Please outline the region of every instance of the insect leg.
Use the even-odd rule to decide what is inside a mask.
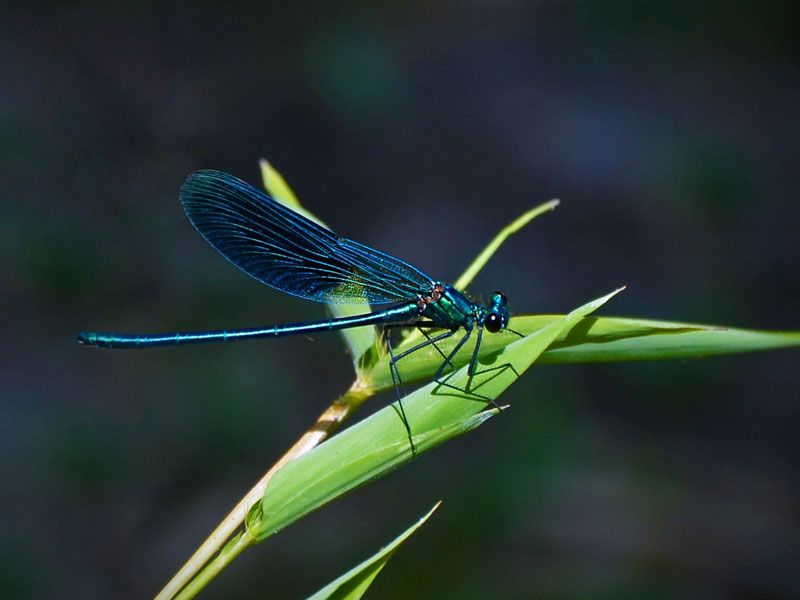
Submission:
[[[390,336],[387,335],[387,344],[390,355],[390,372],[392,376],[394,388],[398,399],[398,404],[403,422],[407,432],[412,454],[416,454],[416,448],[413,442],[411,429],[403,406],[401,393],[402,381],[397,363],[401,359],[416,351],[429,345],[435,345],[436,343],[453,335],[456,331],[447,331],[432,338],[426,335],[427,340],[395,356],[391,343]],[[385,330],[396,326],[394,325],[388,325]]]

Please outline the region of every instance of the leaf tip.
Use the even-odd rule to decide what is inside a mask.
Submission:
[[[597,305],[600,306],[623,291],[627,289],[627,285],[622,285],[604,297],[598,300],[599,304]]]
[[[504,412],[507,407],[506,405],[505,407],[493,408],[479,412],[465,422],[464,430],[470,430],[477,427],[496,415]]]
[[[617,295],[623,291],[627,289],[627,285],[622,285],[606,295],[592,302],[598,306],[598,307],[604,304],[609,300]]]

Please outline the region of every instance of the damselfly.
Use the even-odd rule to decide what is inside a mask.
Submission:
[[[477,339],[468,368],[469,377],[475,376],[483,330],[493,333],[506,329],[509,319],[506,297],[500,292],[493,292],[487,305],[477,304],[449,285],[431,278],[407,263],[354,241],[343,238],[304,217],[239,179],[220,171],[205,170],[192,173],[181,188],[180,197],[185,213],[198,232],[219,252],[237,267],[259,281],[283,292],[314,301],[337,304],[395,305],[375,312],[320,321],[232,330],[143,335],[85,332],[78,335],[80,343],[107,348],[139,348],[207,342],[227,342],[246,339],[276,337],[375,325],[387,328],[410,326],[420,328],[426,339],[412,348],[395,355],[389,342],[390,368],[404,423],[411,441],[411,431],[402,406],[398,361],[421,348],[439,343],[463,329],[463,336],[444,358],[432,379],[447,386],[442,374],[448,365],[454,369],[453,359],[475,331]],[[425,332],[432,329],[445,330],[432,336]],[[493,404],[493,399],[468,392]]]

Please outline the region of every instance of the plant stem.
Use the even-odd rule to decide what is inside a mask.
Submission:
[[[321,443],[368,398],[374,393],[370,385],[358,378],[347,392],[332,403],[318,418],[313,426],[303,434],[287,452],[275,463],[237,504],[156,596],[156,600],[172,600],[185,586],[194,587],[196,578],[203,577],[208,569],[197,575],[206,563],[211,559],[242,524],[252,506],[263,498],[267,484],[278,470],[292,460],[306,453]],[[219,555],[212,563],[218,561]]]
[[[253,538],[245,531],[237,534],[201,572],[189,582],[189,584],[177,595],[176,600],[187,600],[195,597],[203,588],[238,556],[243,550],[254,542]]]

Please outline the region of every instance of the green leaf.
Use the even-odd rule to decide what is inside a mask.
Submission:
[[[378,552],[309,597],[309,600],[357,600],[362,597],[375,578],[402,543],[406,541],[438,508],[442,502],[438,502],[428,513],[389,544]]]
[[[561,339],[557,340],[542,358],[543,363],[606,362],[697,358],[717,355],[748,352],[800,346],[800,331],[768,331],[709,325],[681,323],[642,319],[589,317]],[[546,320],[541,317],[523,318],[517,323],[523,331],[538,329]]]
[[[328,230],[327,225],[313,214],[302,206],[297,197],[280,173],[265,159],[261,159],[259,163],[265,190],[277,201]],[[378,353],[374,351],[370,353],[371,349],[377,348],[379,340],[376,327],[359,327],[342,330],[340,333],[343,338],[356,369],[366,364],[364,360],[365,356],[374,360]],[[368,313],[372,309],[367,305],[347,305],[327,304],[326,308],[334,318],[338,318]]]
[[[373,326],[366,326],[339,330],[352,361],[357,372],[364,368],[368,368],[375,364],[383,350],[377,327]],[[369,305],[358,305],[328,304],[327,308],[334,318],[339,318],[369,313],[371,309]]]
[[[523,214],[501,230],[476,258],[452,286],[459,290],[464,290],[470,283],[509,236],[518,231],[535,218],[544,213],[553,210],[559,205],[560,200],[554,199],[533,208]]]
[[[475,277],[506,240],[510,236],[524,227],[535,218],[546,212],[554,210],[560,203],[556,198],[527,211],[501,230],[477,256],[452,286],[459,290],[465,290]],[[409,331],[404,340],[407,348],[421,340],[422,336],[419,330],[414,329]]]
[[[586,317],[568,331],[559,336],[539,359],[540,363],[552,363],[611,362],[695,358],[716,355],[800,346],[800,332],[766,331],[653,320],[609,317]],[[430,377],[442,364],[442,357],[434,348],[426,347],[410,354],[398,363],[403,381],[409,383]],[[482,363],[493,361],[493,356],[517,339],[512,333],[502,331],[493,335],[487,334],[483,337],[479,359]],[[548,326],[562,318],[559,314],[513,317],[508,327],[526,335]],[[377,389],[387,389],[393,386],[387,357],[382,357],[364,376]],[[475,343],[469,343],[454,357],[455,366],[461,366],[469,362]],[[438,345],[445,354],[458,342],[458,335]],[[398,354],[411,345],[405,342],[397,348]]]
[[[260,508],[248,522],[248,534],[258,540],[264,539],[313,510],[371,480],[384,475],[413,458],[398,404],[394,403],[345,430],[279,470],[269,482]],[[499,411],[486,409],[486,402],[462,390],[469,380],[466,366],[448,378],[447,383],[462,389],[454,389],[432,382],[404,398],[403,403],[418,454],[481,425]],[[472,392],[495,398],[517,379],[509,364],[521,375],[553,341],[610,298],[614,293],[589,303],[507,346],[495,355],[494,369],[476,373],[469,382]]]
[[[280,173],[267,160],[262,158],[259,162],[264,187],[267,193],[275,200],[315,222],[323,227],[328,228],[325,224],[315,216],[303,208],[296,195]]]

